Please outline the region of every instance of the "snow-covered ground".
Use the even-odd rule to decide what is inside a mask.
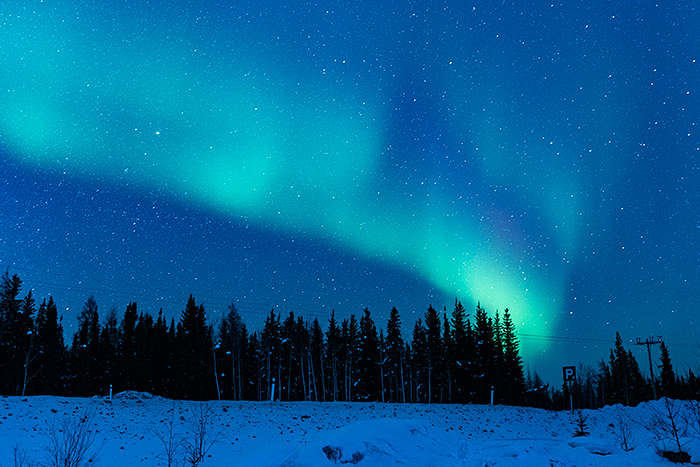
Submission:
[[[673,465],[658,454],[658,444],[653,433],[647,428],[656,408],[663,409],[661,402],[642,404],[635,408],[615,406],[593,411],[582,411],[588,436],[576,437],[578,413],[556,412],[527,408],[497,406],[358,403],[269,403],[212,401],[207,438],[218,433],[218,439],[200,465],[204,467],[233,466],[279,467],[328,466],[347,464],[363,467],[388,466],[628,466]],[[0,467],[14,467],[15,445],[34,463],[45,462],[50,431],[64,420],[75,420],[88,412],[95,416],[90,422],[96,436],[93,448],[100,449],[96,465],[123,467],[137,465],[151,466],[166,465],[162,440],[172,422],[176,435],[183,438],[188,421],[198,418],[201,407],[197,402],[174,401],[139,393],[120,393],[111,400],[101,398],[85,399],[42,396],[0,398]],[[629,452],[620,447],[620,431],[627,422],[629,429]],[[700,443],[689,439],[684,449],[700,455]]]

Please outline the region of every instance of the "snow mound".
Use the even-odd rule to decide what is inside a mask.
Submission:
[[[137,391],[129,391],[131,390],[117,393],[111,398],[118,400],[162,400],[162,397],[153,395],[147,392]]]
[[[428,461],[434,465],[451,465],[455,459],[452,449],[449,444],[432,436],[423,424],[410,420],[375,419],[352,423],[340,429],[320,434],[305,447],[290,455],[281,465],[285,467],[312,467],[337,464],[358,465],[362,467],[425,465]]]

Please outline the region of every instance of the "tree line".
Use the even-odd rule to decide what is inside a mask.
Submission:
[[[286,401],[362,401],[442,403],[490,403],[492,390],[494,403],[525,404],[526,387],[518,341],[509,310],[490,318],[479,304],[472,319],[458,300],[450,313],[430,307],[413,325],[411,336],[403,336],[400,312],[392,307],[385,329],[379,329],[367,307],[360,315],[337,321],[333,311],[324,327],[316,318],[311,323],[291,312],[286,317],[271,310],[260,330],[250,333],[233,303],[221,319],[209,323],[204,306],[190,296],[179,318],[167,321],[161,309],[156,317],[139,310],[136,303],[129,303],[120,319],[118,311],[112,307],[101,320],[94,296],[87,299],[77,318],[77,328],[69,343],[64,342],[62,320],[52,297],[38,304],[30,291],[21,299],[22,281],[5,271],[0,286],[0,393],[10,395],[50,394],[54,395],[89,396],[127,390],[145,391],[175,399],[281,400]]]
[[[569,407],[569,395],[573,396],[574,406],[580,408],[596,408],[608,405],[620,404],[634,407],[639,403],[662,397],[686,400],[700,400],[700,381],[690,368],[685,376],[674,371],[669,350],[664,341],[660,342],[660,356],[658,364],[655,364],[654,379],[642,375],[639,364],[630,350],[625,348],[621,337],[618,331],[608,358],[600,360],[596,367],[579,363],[576,380],[570,385],[564,384],[560,390],[553,391],[548,402],[552,407],[561,409]]]
[[[634,405],[652,398],[654,383],[659,396],[698,400],[700,383],[692,371],[680,376],[674,372],[668,348],[661,343],[661,362],[655,383],[642,375],[633,353],[625,348],[618,332],[608,360],[601,360],[596,368],[580,363],[575,383],[557,389],[542,381],[537,373],[524,375],[519,343],[509,310],[489,316],[479,304],[470,315],[457,299],[452,310],[439,312],[431,306],[413,325],[410,336],[404,335],[399,311],[392,307],[385,328],[378,328],[369,310],[337,322],[333,311],[323,327],[316,318],[311,323],[291,312],[285,317],[271,309],[259,331],[249,332],[233,302],[222,318],[210,323],[203,306],[190,296],[178,319],[166,320],[161,309],[156,318],[129,302],[120,320],[119,312],[112,307],[101,320],[94,296],[88,298],[78,316],[77,328],[69,343],[64,342],[64,332],[55,302],[51,297],[37,305],[31,291],[20,299],[22,283],[18,276],[5,272],[0,280],[0,394],[13,395],[45,394],[75,396],[104,395],[125,390],[143,391],[175,399],[279,400],[288,401],[370,401],[406,403],[491,403],[530,406],[552,409],[568,409],[570,393],[577,408],[595,408],[612,404]]]

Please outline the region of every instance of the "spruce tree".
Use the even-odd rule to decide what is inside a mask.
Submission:
[[[491,391],[495,383],[497,366],[496,365],[493,323],[479,303],[476,310],[475,315],[474,342],[475,340],[475,387],[474,402],[479,403],[489,403]]]
[[[314,319],[309,335],[309,347],[310,371],[310,380],[312,384],[313,394],[313,400],[320,402],[325,401],[325,389],[323,356],[324,352],[323,344],[324,340],[323,332],[317,319]]]
[[[343,388],[344,400],[349,402],[356,400],[354,396],[354,389],[357,382],[357,364],[359,353],[360,330],[354,314],[348,319],[343,320],[341,327],[341,354],[343,362]]]
[[[6,337],[5,335],[11,325],[13,324],[21,305],[21,300],[19,297],[22,283],[20,279],[17,275],[9,276],[9,271],[6,269],[0,281],[0,346],[5,344]]]
[[[279,388],[281,371],[280,367],[281,351],[280,343],[281,339],[280,323],[279,316],[275,314],[274,309],[272,309],[265,322],[263,330],[260,337],[261,357],[262,359],[260,369],[262,387],[259,389],[266,392],[263,400],[279,399],[280,392]]]
[[[157,373],[156,364],[154,360],[155,346],[157,342],[154,329],[154,321],[150,314],[141,312],[135,330],[134,349],[135,347],[135,386],[136,390],[152,393],[155,389],[155,382],[154,377]],[[211,349],[211,330],[207,327],[205,335],[207,339],[206,343]],[[204,360],[204,367],[211,368],[212,357]],[[204,356],[208,355],[203,350]]]
[[[111,384],[116,391],[122,390],[118,385],[120,376],[119,361],[120,334],[118,326],[117,313],[116,308],[111,308],[106,316],[104,324],[101,328],[100,333],[98,350],[99,373],[96,377],[96,382],[97,392],[103,394],[107,394]]]
[[[220,372],[228,376],[222,384],[224,397],[234,400],[240,400],[242,396],[243,386],[243,381],[242,377],[243,365],[244,351],[246,344],[243,339],[244,326],[239,313],[233,301],[228,307],[228,311],[226,315],[219,324],[218,337],[222,350],[220,368]]]
[[[450,328],[450,324],[445,310],[443,314],[443,334],[444,352],[443,365],[444,383],[446,394],[446,398],[442,401],[448,403],[453,403],[452,392],[453,384],[454,382],[452,372],[454,365],[454,344],[452,338],[452,333]]]
[[[523,403],[523,398],[525,387],[522,360],[519,354],[519,345],[510,313],[507,307],[504,311],[502,330],[501,334],[503,342],[503,366],[502,379],[504,383],[503,387],[505,392],[503,396],[506,404],[511,405],[519,405]]]
[[[633,406],[646,399],[646,384],[644,379],[641,375],[638,363],[630,351],[625,350],[619,331],[616,336],[614,349],[611,349],[610,360],[611,394],[610,404],[620,403],[629,406]]]
[[[160,308],[154,327],[154,358],[155,362],[154,367],[154,394],[164,396],[168,396],[168,388],[170,385],[170,374],[172,350],[172,343],[169,337],[167,322],[163,315],[163,310]]]
[[[297,319],[295,327],[295,347],[298,360],[300,374],[296,377],[301,379],[299,383],[299,388],[301,392],[300,399],[306,401],[311,399],[310,386],[311,388],[311,379],[310,375],[312,374],[310,363],[311,363],[310,352],[311,340],[311,336],[307,324],[300,315]],[[319,324],[319,328],[316,334],[318,336],[321,330]]]
[[[291,401],[298,400],[300,381],[298,378],[299,373],[298,366],[298,358],[294,345],[297,338],[296,325],[296,320],[293,312],[291,310],[288,316],[284,321],[281,328],[281,375],[282,380],[281,393],[283,400]]]
[[[427,402],[428,371],[427,342],[426,330],[420,317],[414,325],[412,334],[411,351],[411,395],[412,402]]]
[[[195,299],[190,295],[177,327],[176,338],[176,362],[180,370],[177,375],[178,383],[176,387],[178,398],[200,400],[212,399],[216,395],[214,385],[214,379],[211,372],[213,367],[212,342],[211,329],[207,326],[204,305],[196,305]]]
[[[251,375],[250,385],[243,394],[250,394],[250,399],[258,401],[269,400],[269,394],[265,394],[267,386],[263,383],[265,378],[263,367],[265,359],[263,346],[258,337],[258,333],[254,332],[250,337],[248,344],[249,354],[250,358],[248,359],[249,369],[248,373]]]
[[[59,320],[57,309],[53,298],[49,297],[48,303],[45,299],[38,309],[36,321],[36,329],[39,354],[37,363],[39,367],[37,389],[36,394],[53,395],[63,395],[64,389],[62,382],[65,372],[66,352],[62,325]]]
[[[369,309],[365,308],[362,316],[360,320],[359,356],[357,366],[357,400],[376,401],[380,399],[380,373],[379,365],[380,361],[379,348],[379,341],[376,327],[370,313]]]
[[[425,315],[426,337],[426,349],[425,354],[427,358],[427,403],[440,402],[440,398],[442,378],[441,371],[442,363],[442,359],[444,355],[444,348],[442,338],[441,323],[439,315],[435,309],[430,305]]]
[[[470,388],[471,378],[467,377],[467,368],[469,367],[471,358],[469,350],[470,343],[467,337],[468,333],[468,324],[466,320],[466,313],[461,303],[455,298],[455,305],[452,314],[452,341],[453,349],[451,359],[453,363],[452,367],[453,391],[453,401],[463,403],[470,401]]]
[[[392,306],[387,324],[386,347],[386,362],[388,386],[388,400],[391,402],[406,402],[404,393],[403,372],[403,362],[404,344],[401,333],[401,322],[398,310]]]
[[[135,331],[138,319],[137,303],[130,301],[126,308],[121,324],[120,335],[121,333],[120,345],[119,380],[116,386],[123,390],[135,390],[137,375],[133,372],[136,364]]]
[[[677,398],[676,389],[676,378],[673,369],[669,352],[663,340],[660,345],[661,358],[660,390],[663,396],[670,398]]]
[[[94,296],[90,296],[86,301],[78,317],[77,330],[73,336],[69,359],[70,391],[71,395],[84,397],[98,394],[101,368],[99,358],[99,337],[100,331],[98,307]]]
[[[23,351],[24,342],[26,338],[26,324],[21,316],[20,310],[22,301],[19,297],[21,289],[21,281],[17,275],[10,277],[7,269],[2,276],[0,287],[0,394],[19,395],[21,390]]]
[[[17,323],[16,325],[18,329],[17,336],[18,352],[21,359],[20,363],[22,364],[20,375],[21,388],[20,395],[26,395],[39,371],[37,364],[37,360],[39,356],[39,350],[36,334],[34,316],[36,312],[34,300],[30,289],[21,304]]]
[[[340,359],[339,361],[341,341],[340,340],[341,337],[339,328],[334,317],[334,309],[330,317],[326,334],[326,346],[327,356],[326,360],[328,367],[327,373],[329,380],[329,384],[330,400],[335,401],[339,400],[340,392],[340,382],[339,378],[340,370]]]

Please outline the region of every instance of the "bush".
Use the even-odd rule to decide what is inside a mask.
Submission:
[[[59,421],[55,421],[49,425],[49,443],[47,447],[47,467],[86,467],[90,465],[94,465],[101,448],[93,449],[96,438],[96,433],[93,429],[95,415],[95,411],[86,411],[79,416],[71,418],[66,417]]]
[[[573,436],[576,437],[588,436],[590,434],[587,430],[587,417],[579,410],[577,413],[576,426],[576,430]]]
[[[176,406],[174,402],[170,412],[170,416],[166,421],[165,428],[161,430],[155,430],[156,435],[163,445],[163,453],[157,456],[167,461],[166,462],[167,467],[176,467],[179,463],[178,458],[182,453],[182,438],[176,434],[176,428],[177,424],[175,417]]]
[[[208,403],[199,403],[197,407],[190,410],[190,416],[185,420],[187,431],[186,435],[181,440],[182,446],[182,450],[185,456],[185,462],[194,467],[198,465],[204,458],[208,452],[218,441],[221,436],[221,431],[215,431],[213,427],[214,409],[212,405]]]
[[[613,427],[613,431],[617,442],[624,451],[628,452],[634,449],[633,440],[631,434],[631,424],[628,417],[625,415],[619,406],[616,407],[616,423]]]
[[[661,449],[663,457],[667,458],[671,456],[678,459],[685,459],[687,455],[683,450],[684,440],[688,431],[688,426],[681,414],[682,402],[663,397],[659,402],[662,407],[655,406],[650,420],[648,426],[650,430],[663,445]],[[673,448],[669,449],[665,443],[669,441]],[[675,447],[678,451],[674,451]]]

